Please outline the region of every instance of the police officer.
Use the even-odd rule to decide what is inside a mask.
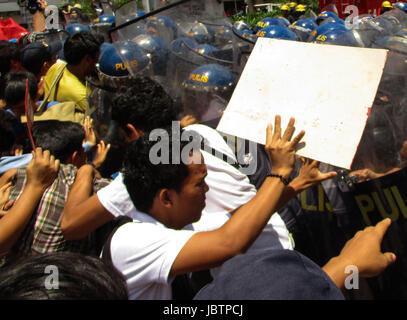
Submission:
[[[387,0],[385,1],[383,1],[381,6],[378,11],[378,15],[382,15],[384,13],[393,9],[392,5],[389,0],[388,2]]]

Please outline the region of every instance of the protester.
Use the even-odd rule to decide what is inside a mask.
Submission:
[[[60,228],[60,218],[68,192],[74,181],[77,169],[86,162],[86,155],[82,146],[85,137],[85,133],[81,125],[71,122],[62,122],[55,120],[35,122],[33,128],[33,136],[36,146],[49,151],[52,156],[61,161],[58,176],[50,187],[45,190],[32,218],[22,233],[18,244],[11,250],[10,255],[18,255],[32,253],[40,253],[60,251],[71,251],[94,254],[97,246],[94,240],[88,238],[83,241],[69,242],[63,238]],[[9,200],[17,200],[24,191],[27,180],[26,168],[14,169]],[[108,149],[101,141],[97,162],[102,163],[106,155]],[[109,181],[98,179],[92,183],[95,191],[109,183]]]
[[[146,135],[140,138],[130,146],[124,162],[123,179],[134,205],[138,208],[133,221],[119,227],[108,244],[112,262],[127,278],[130,299],[171,299],[171,284],[175,275],[216,267],[238,254],[246,252],[259,235],[269,219],[278,207],[280,199],[283,195],[286,180],[295,164],[295,147],[304,135],[303,130],[291,141],[294,131],[294,120],[291,119],[285,132],[281,137],[280,117],[276,117],[274,132],[271,125],[267,129],[266,149],[272,162],[273,170],[257,194],[244,206],[238,209],[226,223],[218,229],[212,231],[200,232],[185,229],[186,226],[199,220],[205,204],[205,194],[209,189],[205,181],[207,171],[202,153],[196,150],[190,151],[188,162],[176,164],[167,163],[151,164],[151,150],[157,142],[150,140]],[[354,248],[364,251],[373,240],[368,237],[365,241],[350,241],[343,254],[329,262],[324,269],[339,287],[344,280],[342,274],[347,263],[354,263],[371,276],[379,273],[396,259],[391,253],[381,255],[380,250],[380,241],[365,255],[372,258],[366,262]],[[170,135],[166,143],[169,159],[173,159],[172,143],[180,143],[180,151],[188,144]]]
[[[59,102],[74,101],[78,110],[82,112],[86,111],[88,104],[89,89],[86,78],[96,72],[96,65],[100,53],[99,49],[101,42],[93,35],[89,32],[80,32],[66,39],[64,46],[64,57],[67,63],[55,63],[48,71],[44,79],[44,96],[51,90],[51,99]],[[52,86],[55,81],[54,88]]]
[[[125,281],[122,276],[115,268],[105,264],[96,258],[75,253],[67,252],[58,252],[20,258],[3,268],[0,274],[0,299],[5,300],[126,300],[128,296]]]

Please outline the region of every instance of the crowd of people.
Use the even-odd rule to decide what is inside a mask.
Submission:
[[[284,221],[278,212],[295,196],[306,189],[336,176],[336,171],[321,172],[317,161],[296,157],[296,149],[306,132],[296,132],[294,113],[286,128],[282,128],[280,115],[264,130],[266,146],[257,146],[257,169],[252,175],[244,174],[237,154],[215,128],[237,81],[236,70],[227,67],[230,51],[215,48],[229,43],[232,34],[225,29],[214,36],[208,26],[198,23],[182,36],[175,22],[164,16],[150,17],[149,22],[140,21],[120,31],[121,37],[110,43],[107,31],[115,25],[102,15],[88,25],[76,21],[67,25],[64,38],[55,41],[55,33],[42,30],[43,38],[38,42],[28,36],[17,43],[0,42],[1,101],[0,112],[0,246],[0,299],[288,299],[343,299],[347,266],[357,266],[360,277],[375,277],[397,260],[394,253],[381,251],[381,241],[391,223],[390,218],[359,232],[347,242],[340,253],[321,267],[297,251]],[[285,29],[297,36],[314,33],[300,24],[305,8],[298,4]],[[272,22],[268,20],[257,25],[257,36],[265,36]],[[198,139],[207,147],[189,148],[191,141],[182,139],[185,135]],[[252,30],[241,23],[233,29],[243,41],[245,30]],[[332,17],[338,24],[339,19],[323,11],[314,25]],[[155,154],[163,161],[152,161],[152,153],[161,142],[167,146]],[[57,276],[50,282],[49,266],[57,266]],[[144,12],[128,12],[131,17],[141,17]]]

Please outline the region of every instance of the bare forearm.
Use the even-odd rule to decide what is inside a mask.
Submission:
[[[341,257],[335,257],[331,259],[330,259],[327,264],[322,267],[324,271],[338,287],[338,288],[342,289],[344,287],[344,283],[347,276],[345,272],[346,266],[350,264],[345,261],[346,260],[339,258]]]
[[[33,31],[36,32],[41,32],[45,31],[45,18],[44,13],[38,10],[33,15]]]
[[[26,226],[30,218],[42,196],[44,189],[27,184],[19,198],[14,205],[2,219],[0,219],[0,255],[7,253],[19,238],[22,232]]]

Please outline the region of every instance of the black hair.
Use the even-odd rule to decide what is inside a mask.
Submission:
[[[15,138],[12,127],[12,125],[14,118],[10,113],[5,110],[0,108],[0,153],[8,153],[12,147],[14,142]]]
[[[180,192],[183,184],[189,173],[187,165],[180,161],[171,164],[173,151],[172,149],[173,139],[177,139],[171,132],[171,128],[162,129],[167,133],[167,138],[163,133],[161,141],[150,141],[149,134],[145,134],[128,146],[123,163],[123,180],[129,194],[136,208],[143,212],[148,213],[152,206],[154,198],[159,190],[166,188],[175,190],[176,192]],[[162,163],[154,164],[150,157],[150,151],[157,142],[167,148],[169,164]],[[179,144],[181,150],[185,147],[186,142],[179,139],[174,143]],[[165,150],[160,150],[162,155]]]
[[[29,72],[15,71],[7,74],[4,78],[4,85],[5,83],[4,92],[4,98],[7,105],[10,106],[16,105],[25,99],[26,81],[28,78],[28,89],[32,100],[36,100],[38,88],[37,81],[35,75]]]
[[[158,83],[146,77],[138,77],[130,80],[126,87],[122,87],[118,95],[113,99],[112,112],[112,119],[118,122],[123,129],[126,124],[131,124],[136,128],[145,131],[150,131],[157,128],[162,128],[171,125],[171,121],[176,121],[179,113],[179,109],[172,99]]]
[[[0,47],[0,71],[1,75],[4,75],[11,71],[11,60],[15,61],[20,62],[21,58],[20,57],[20,45],[19,45],[15,43],[8,43],[6,44],[2,43]]]
[[[82,152],[82,143],[85,137],[85,132],[82,126],[78,123],[67,121],[47,120],[45,121],[38,121],[33,123],[32,134],[36,147],[40,147],[44,150],[49,150],[52,155],[57,159],[59,159],[62,163],[66,161],[68,157],[72,155],[74,151]]]
[[[86,55],[90,55],[92,57],[96,57],[99,52],[99,48],[101,44],[100,39],[89,32],[80,32],[75,34],[68,37],[65,42],[64,47],[64,56],[67,63],[73,65],[78,65],[81,61]]]
[[[5,300],[124,300],[128,300],[128,293],[124,276],[110,264],[106,264],[98,258],[93,257],[71,252],[63,251],[64,252],[47,253],[39,255],[31,255],[22,257],[2,268],[0,275],[0,299]]]

